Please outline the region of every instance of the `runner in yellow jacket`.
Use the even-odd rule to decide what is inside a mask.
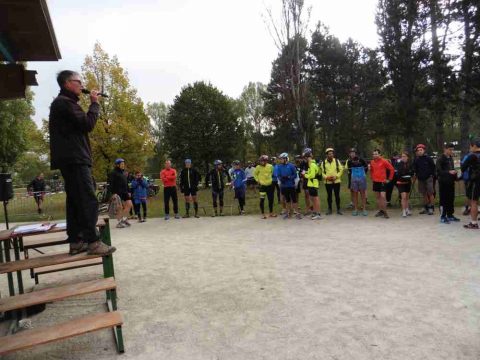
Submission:
[[[313,211],[311,219],[313,220],[317,220],[321,219],[320,208],[320,199],[318,195],[319,182],[319,178],[320,172],[318,167],[314,159],[310,148],[305,153],[305,157],[307,160],[308,165],[308,169],[303,175],[306,180],[308,180],[307,187],[309,194],[311,200],[313,204]]]
[[[322,174],[325,181],[325,185],[327,193],[327,197],[328,209],[327,215],[332,215],[332,192],[334,192],[335,196],[337,212],[338,215],[344,215],[341,211],[340,204],[340,188],[341,178],[343,174],[344,168],[340,161],[334,157],[334,148],[327,148],[325,152],[327,157],[321,165]]]
[[[267,197],[270,214],[269,217],[277,217],[273,212],[274,192],[275,188],[273,184],[273,171],[274,169],[272,165],[268,163],[269,159],[267,155],[262,155],[259,160],[259,164],[255,169],[253,174],[256,181],[259,185],[260,201],[260,207],[263,219],[267,219],[267,216],[265,214],[265,197]]]

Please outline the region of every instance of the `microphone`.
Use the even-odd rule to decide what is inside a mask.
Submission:
[[[91,91],[87,89],[83,89],[80,91],[84,94],[90,94]],[[98,96],[105,97],[103,98],[107,98],[110,97],[106,94],[102,93],[98,93]]]

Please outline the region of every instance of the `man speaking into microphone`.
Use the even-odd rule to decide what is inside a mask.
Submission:
[[[49,119],[49,127],[51,158],[51,168],[60,170],[64,179],[66,195],[66,212],[68,240],[70,244],[70,254],[74,255],[86,251],[92,255],[108,255],[113,253],[116,249],[105,244],[99,240],[99,236],[96,226],[98,219],[98,207],[92,175],[92,157],[88,133],[93,130],[99,117],[100,107],[98,103],[99,92],[92,90],[90,94],[90,105],[86,114],[78,103],[83,89],[82,82],[79,74],[65,69],[58,74],[57,81],[61,91],[51,104]]]

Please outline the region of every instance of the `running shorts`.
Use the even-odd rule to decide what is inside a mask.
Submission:
[[[373,191],[376,192],[386,192],[386,184],[382,182],[373,182]]]
[[[281,194],[285,197],[285,201],[288,202],[297,203],[297,193],[295,188],[293,187],[284,187],[286,188],[281,188]]]

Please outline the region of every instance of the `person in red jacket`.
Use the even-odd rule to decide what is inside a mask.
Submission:
[[[165,216],[165,220],[169,220],[170,216],[169,215],[170,211],[169,206],[170,197],[172,199],[174,212],[175,214],[175,219],[180,219],[178,212],[178,203],[177,190],[176,185],[177,173],[175,169],[171,167],[171,161],[167,160],[165,163],[165,167],[160,173],[160,178],[163,183],[164,187],[164,202]]]
[[[370,163],[370,171],[371,177],[373,184],[373,191],[375,192],[376,198],[377,206],[379,210],[375,216],[380,217],[389,218],[386,209],[386,184],[393,180],[394,174],[394,169],[391,163],[387,160],[382,157],[380,149],[375,149],[373,152],[373,159]],[[389,176],[387,179],[387,169],[389,172]]]

